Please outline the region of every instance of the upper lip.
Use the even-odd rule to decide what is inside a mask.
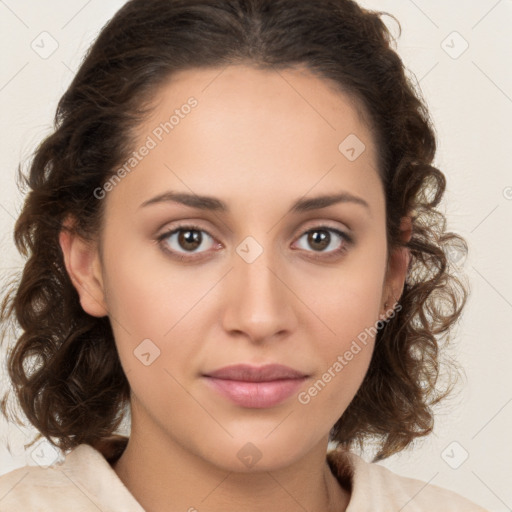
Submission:
[[[269,364],[261,366],[257,366],[246,364],[237,364],[224,367],[203,375],[210,377],[228,380],[232,380],[252,382],[259,382],[272,381],[286,379],[298,379],[306,377],[306,374],[287,366],[279,364]]]

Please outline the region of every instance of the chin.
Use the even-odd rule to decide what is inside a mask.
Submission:
[[[215,447],[213,451],[209,445],[203,448],[201,456],[220,469],[231,472],[242,473],[254,473],[281,470],[296,462],[306,455],[314,446],[305,446],[304,437],[300,440],[285,436],[265,433],[265,436],[260,435],[252,437],[248,434],[238,437],[226,439],[222,442],[213,440]]]

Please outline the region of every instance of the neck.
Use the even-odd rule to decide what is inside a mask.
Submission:
[[[135,498],[147,512],[203,511],[216,512],[241,509],[247,512],[273,511],[302,512],[306,510],[313,512],[345,512],[351,493],[341,486],[331,471],[326,461],[327,438],[321,441],[309,454],[290,466],[272,471],[248,472],[230,472],[211,464],[208,460],[189,451],[167,436],[163,439],[161,435],[138,435],[132,420],[132,433],[123,454],[113,465],[113,469]]]

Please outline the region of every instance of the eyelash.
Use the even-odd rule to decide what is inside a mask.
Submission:
[[[173,235],[182,231],[197,231],[205,233],[213,240],[216,240],[210,233],[197,225],[189,224],[184,224],[175,227],[158,236],[156,240],[164,252],[181,261],[194,261],[203,257],[200,252],[199,255],[187,255],[184,253],[179,253],[168,248],[164,241]],[[324,225],[320,225],[309,229],[300,235],[299,239],[308,234],[315,231],[324,231],[333,232],[341,238],[344,242],[341,247],[329,252],[327,256],[310,256],[315,260],[330,260],[340,256],[345,253],[354,242],[353,238],[346,233],[336,228]],[[321,252],[319,254],[325,254]]]

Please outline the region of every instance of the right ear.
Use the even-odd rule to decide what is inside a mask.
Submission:
[[[103,317],[108,315],[105,299],[101,262],[97,245],[96,243],[84,239],[76,234],[72,228],[73,222],[69,217],[63,222],[63,227],[59,234],[59,241],[63,254],[65,266],[68,274],[73,284],[79,295],[81,305],[84,311],[89,314],[96,317]]]

